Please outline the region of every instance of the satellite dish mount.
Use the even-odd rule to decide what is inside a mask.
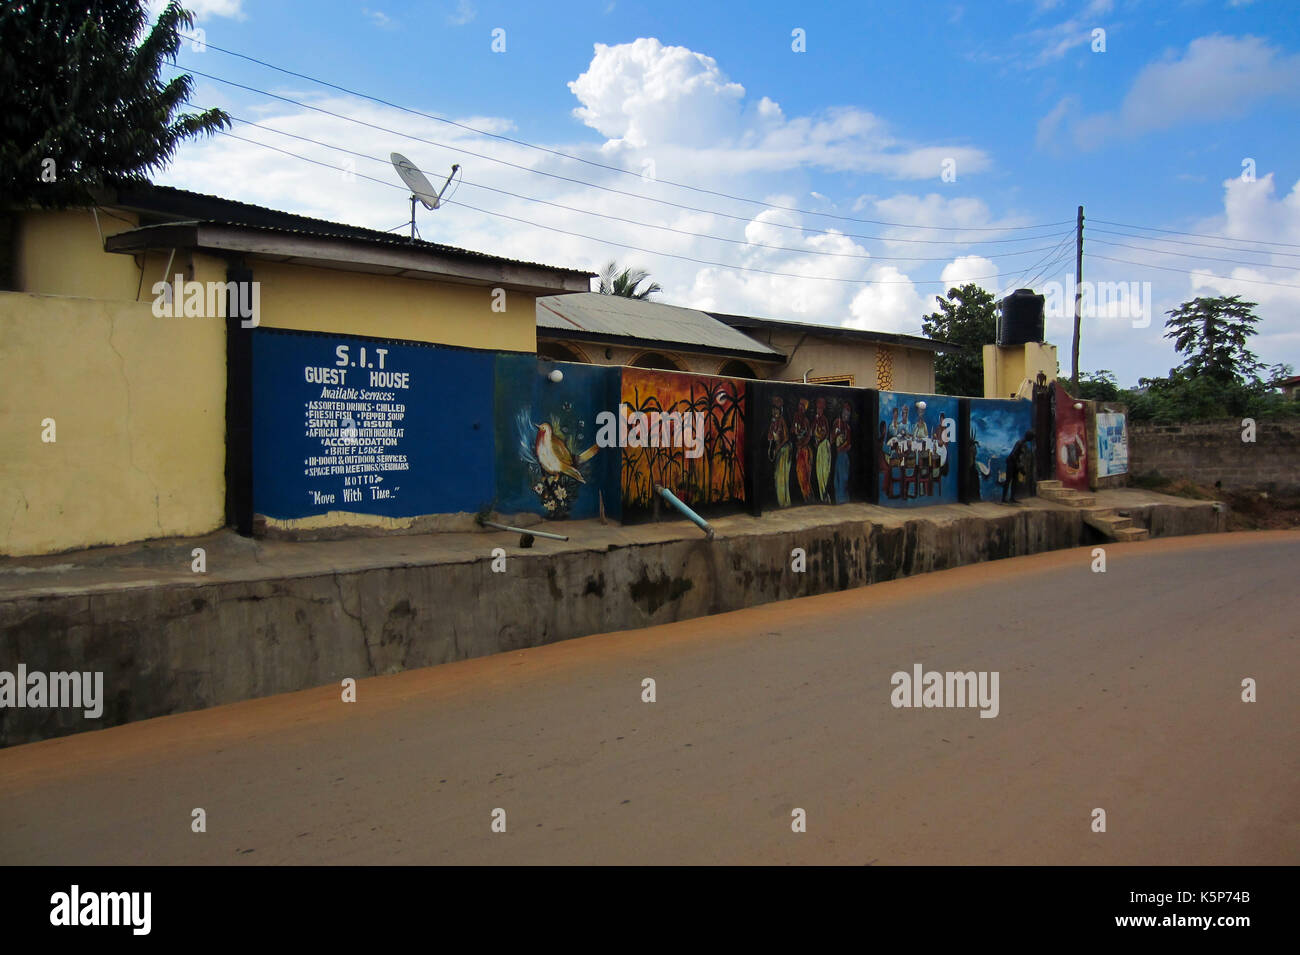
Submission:
[[[441,190],[436,190],[416,165],[399,153],[393,152],[390,157],[392,164],[403,181],[411,190],[411,216],[410,220],[411,238],[414,239],[416,234],[415,215],[417,201],[430,211],[437,210],[440,206],[442,198],[460,167],[456,163],[451,167],[451,171]]]

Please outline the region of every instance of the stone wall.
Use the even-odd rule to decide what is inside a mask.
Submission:
[[[1275,492],[1300,493],[1300,419],[1257,419],[1254,442],[1243,441],[1244,430],[1241,418],[1181,424],[1162,425],[1146,423],[1130,424],[1130,476],[1139,477],[1157,473],[1163,477],[1187,479],[1203,485],[1215,485],[1218,481],[1226,488],[1258,488]]]

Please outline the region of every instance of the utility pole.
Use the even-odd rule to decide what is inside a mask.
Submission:
[[[1079,393],[1079,356],[1081,313],[1084,206],[1078,206],[1076,233],[1076,288],[1074,310],[1074,323],[1072,349],[1072,362],[1071,391],[1077,397]]]

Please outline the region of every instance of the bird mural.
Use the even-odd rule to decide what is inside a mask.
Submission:
[[[596,443],[584,451],[575,454],[563,429],[553,417],[549,423],[535,424],[525,409],[516,415],[516,427],[519,443],[520,456],[525,462],[539,469],[545,475],[552,478],[567,477],[581,483],[587,483],[581,467],[598,453],[599,447]]]
[[[591,459],[600,450],[596,444],[574,457],[567,443],[559,431],[550,424],[544,423],[537,427],[534,449],[535,456],[542,469],[549,474],[563,474],[585,484],[585,479],[577,467]]]

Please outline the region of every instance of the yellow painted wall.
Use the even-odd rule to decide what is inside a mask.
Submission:
[[[510,290],[504,292],[505,311],[493,311],[493,288],[386,276],[248,259],[248,264],[260,286],[260,324],[269,327],[391,338],[504,351],[534,352],[536,347],[536,295]],[[104,252],[93,216],[87,208],[58,211],[30,211],[20,217],[16,247],[15,276],[18,290],[32,293],[152,303],[154,283],[182,274],[187,281],[226,281],[226,261],[200,253],[151,253],[141,268],[136,256]],[[100,210],[99,221],[105,237],[135,226],[137,218],[126,212]]]
[[[790,366],[756,361],[748,362],[760,378],[787,381],[801,380],[805,370],[811,368],[810,379],[852,375],[854,387],[877,388],[877,345],[821,339],[808,337],[800,344],[801,335],[779,330],[772,333],[762,330],[758,339],[786,355],[799,346]],[[683,370],[702,374],[717,375],[727,359],[661,349],[623,347],[573,341],[570,346],[578,349],[594,364],[627,365],[646,351],[654,351],[674,358]],[[893,361],[892,390],[926,393],[934,393],[934,367],[933,352],[890,345]],[[556,330],[542,329],[543,338],[557,338]],[[611,353],[609,358],[604,357],[607,347]]]
[[[1015,395],[1025,378],[1035,380],[1040,371],[1046,375],[1048,383],[1056,380],[1058,368],[1056,345],[1045,343],[1028,343],[1021,345],[1011,346],[983,345],[984,389],[984,398],[1007,398]]]
[[[18,291],[45,295],[72,296],[122,302],[127,301],[153,302],[155,282],[172,281],[177,273],[189,281],[225,281],[226,263],[218,257],[179,251],[174,255],[158,251],[141,257],[104,252],[94,218],[89,209],[27,211],[20,216],[15,247],[15,280]],[[105,238],[135,226],[138,219],[132,214],[121,210],[99,210],[99,223]]]
[[[261,325],[271,327],[392,338],[505,351],[534,352],[536,348],[536,295],[506,290],[504,312],[493,312],[493,288],[364,274],[267,262],[252,261],[253,277],[261,283]]]
[[[224,524],[225,330],[221,320],[154,318],[149,304],[0,292],[0,464],[0,555],[29,555],[152,538],[208,533]],[[41,442],[42,419],[55,419],[56,442]]]
[[[104,252],[92,213],[89,209],[31,211],[20,216],[17,234],[15,261],[15,277],[18,290],[51,295],[77,296],[130,301],[135,299],[141,273],[132,257]],[[100,211],[99,220],[105,237],[135,226],[138,220],[132,215],[118,212],[127,222]],[[156,268],[160,276],[166,259]]]

